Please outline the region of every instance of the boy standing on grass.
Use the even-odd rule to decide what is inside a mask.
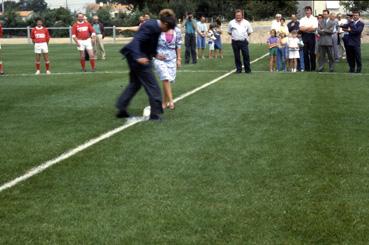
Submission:
[[[292,73],[297,72],[297,59],[299,59],[300,58],[299,53],[299,39],[297,36],[297,30],[293,30],[291,34],[291,37],[288,38],[288,45],[289,53],[288,51],[289,58],[288,56],[291,70]]]
[[[0,45],[0,75],[4,75],[3,65],[1,53],[1,43]],[[2,24],[0,21],[0,38],[4,37],[3,36],[3,31]]]
[[[41,73],[41,62],[40,64],[41,59],[41,55],[43,55],[45,63],[46,70],[46,74],[51,74],[50,69],[50,63],[48,53],[48,45],[50,38],[49,32],[48,29],[43,26],[43,22],[42,19],[38,18],[37,20],[36,18],[36,27],[32,29],[31,36],[32,42],[34,43],[35,61],[36,71],[35,75],[40,75]]]
[[[305,68],[304,61],[304,51],[303,46],[304,48],[304,43],[302,39],[302,34],[301,36],[302,32],[300,31],[298,31],[299,45],[299,52],[300,58],[298,60],[298,68],[300,72],[304,72]]]
[[[267,41],[267,42],[269,49],[269,53],[270,57],[269,66],[270,72],[274,72],[275,71],[276,63],[277,52],[279,40],[277,36],[277,31],[274,29],[273,28],[270,32],[270,36]]]

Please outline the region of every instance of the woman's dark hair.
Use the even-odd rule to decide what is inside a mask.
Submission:
[[[170,9],[165,9],[161,10],[159,15],[160,17],[160,21],[167,24],[169,29],[173,29],[175,28],[177,24],[176,21],[176,17],[174,11]]]

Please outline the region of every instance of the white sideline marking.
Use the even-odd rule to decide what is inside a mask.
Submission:
[[[107,139],[124,130],[141,122],[148,120],[149,119],[146,116],[133,118],[129,120],[123,125],[88,141],[81,145],[62,154],[55,158],[45,162],[33,168],[27,172],[23,175],[16,178],[0,186],[0,192],[13,187],[22,182],[42,172],[56,164],[71,157],[84,150],[106,139]],[[233,74],[236,70],[235,69],[207,83],[184,94],[175,99],[174,101],[177,102],[221,80]],[[252,61],[251,63],[254,63],[264,58],[270,54],[268,53]],[[147,106],[144,111],[147,110]]]
[[[99,72],[100,71],[92,72],[60,72],[48,74],[44,73],[39,74],[41,75],[36,75],[33,73],[13,74],[6,74],[1,77],[28,77],[32,76],[36,77],[41,76],[54,76],[73,75],[86,75],[105,74],[125,74],[129,73],[128,69],[127,71],[110,71],[112,72],[107,71]],[[176,73],[215,73],[228,72],[228,70],[183,70],[179,69]]]

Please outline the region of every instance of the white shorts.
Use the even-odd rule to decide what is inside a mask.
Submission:
[[[214,51],[215,49],[215,43],[214,42],[210,42],[208,43],[209,49],[210,51]]]
[[[35,43],[34,46],[34,50],[35,54],[47,54],[48,52],[48,45],[45,41],[44,43]]]
[[[80,45],[80,46],[76,48],[80,51],[91,50],[93,49],[91,38],[84,40],[78,40],[78,41]]]
[[[297,50],[290,50],[289,53],[289,59],[299,59],[300,57],[299,51]]]

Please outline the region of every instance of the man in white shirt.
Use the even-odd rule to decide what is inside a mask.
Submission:
[[[232,39],[232,46],[235,58],[235,62],[237,70],[237,73],[241,73],[242,71],[241,52],[243,57],[243,63],[246,73],[251,73],[250,60],[248,44],[249,44],[249,37],[253,31],[251,25],[248,21],[244,19],[243,11],[239,9],[235,11],[235,19],[230,22],[228,28],[228,32]]]
[[[282,15],[280,14],[276,14],[275,18],[276,19],[272,21],[271,30],[274,30],[272,29],[276,30],[277,34],[279,33],[281,25],[281,21]]]
[[[306,16],[301,19],[300,22],[300,30],[302,33],[302,37],[304,44],[304,53],[305,71],[315,71],[316,69],[316,62],[315,47],[316,45],[315,34],[318,27],[318,19],[313,16],[312,15],[312,8],[308,5],[305,9]]]

